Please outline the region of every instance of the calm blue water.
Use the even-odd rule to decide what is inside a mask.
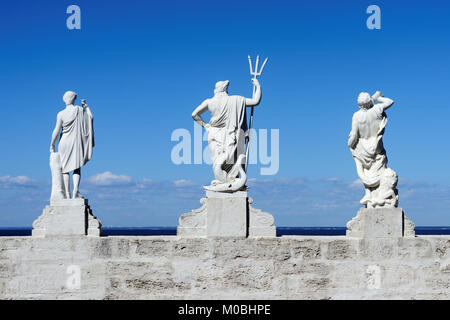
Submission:
[[[139,228],[107,227],[102,227],[102,236],[124,236],[128,235],[132,236],[144,236],[167,235],[176,235],[176,227],[143,227]],[[334,235],[345,235],[346,227],[277,227],[277,236],[290,235],[325,235],[329,236]],[[450,227],[415,227],[416,235],[450,235]],[[0,228],[0,236],[31,236],[31,228]]]

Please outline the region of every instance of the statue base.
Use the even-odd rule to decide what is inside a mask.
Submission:
[[[41,216],[33,222],[32,236],[35,237],[58,236],[92,236],[99,237],[101,234],[101,222],[93,215],[87,199],[64,199],[62,200],[51,200],[49,205],[45,207]]]
[[[247,191],[238,191],[230,193],[209,191],[206,191],[206,198],[202,198],[200,201],[204,206],[191,212],[182,215],[179,220],[179,224],[177,228],[177,235],[181,237],[276,237],[276,229],[274,225],[274,219],[272,215],[253,208],[249,205],[254,201],[247,196]]]
[[[347,223],[347,227],[346,236],[360,238],[388,238],[411,237],[415,237],[414,223],[408,219],[401,208],[393,207],[389,208],[361,208],[358,212],[357,216]]]

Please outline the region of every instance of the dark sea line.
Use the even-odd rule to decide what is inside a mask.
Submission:
[[[128,228],[124,227],[102,227],[102,236],[163,236],[165,235],[170,236],[176,235],[176,227],[144,227],[136,228],[132,227]],[[336,236],[345,235],[346,227],[277,227],[277,236],[298,235]],[[450,227],[445,227],[431,226],[429,227],[415,227],[416,235],[450,235]],[[0,236],[31,236],[31,228],[24,228],[19,227],[15,228],[0,228]]]

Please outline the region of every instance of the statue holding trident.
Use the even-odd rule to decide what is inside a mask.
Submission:
[[[259,104],[261,99],[261,87],[257,78],[261,73],[267,60],[266,58],[260,71],[257,70],[258,66],[259,56],[258,56],[254,73],[252,70],[250,61],[251,74],[254,75],[252,81],[254,88],[252,98],[246,98],[242,96],[234,95],[228,95],[229,80],[216,82],[213,98],[205,99],[192,113],[192,118],[208,132],[208,142],[211,153],[213,165],[213,171],[215,179],[210,186],[205,187],[206,190],[221,192],[232,192],[244,189],[247,180],[246,169],[247,164],[249,139],[247,142],[247,150],[245,150],[246,139],[249,134],[249,130],[246,117],[246,107],[252,107],[250,122],[250,128],[251,128],[253,116],[253,108]],[[200,116],[208,110],[211,112],[211,118],[209,123],[205,123]]]
[[[250,72],[252,76],[253,92],[252,98],[235,95],[228,95],[229,80],[216,82],[213,98],[205,99],[193,112],[192,116],[195,122],[205,128],[208,134],[208,141],[212,160],[214,179],[209,186],[204,186],[206,195],[200,200],[202,207],[180,215],[176,236],[183,237],[276,237],[274,218],[271,214],[252,207],[253,199],[248,196],[247,177],[246,173],[250,139],[250,131],[253,121],[253,108],[261,102],[261,87],[257,77],[261,75],[263,69],[268,59],[265,60],[260,70],[258,70],[259,56],[256,60],[256,66],[254,70],[249,56]],[[201,115],[209,110],[211,114],[210,122],[206,124]],[[247,106],[252,108],[250,120],[248,124],[246,112]]]

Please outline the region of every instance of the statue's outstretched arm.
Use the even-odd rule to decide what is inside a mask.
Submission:
[[[51,143],[50,152],[55,152],[55,145],[58,137],[61,131],[62,127],[62,120],[60,114],[58,114],[57,117],[56,125],[54,130],[53,130]]]
[[[253,85],[257,88],[256,89],[252,98],[253,99],[246,98],[245,100],[246,106],[252,107],[256,106],[260,103],[262,94],[261,89],[261,87],[258,80],[255,78],[253,78],[252,81]]]
[[[208,100],[204,100],[206,101],[203,101],[201,105],[200,105],[193,111],[192,116],[192,117],[196,123],[197,122],[200,126],[204,127],[206,124],[201,117],[201,113],[202,114],[208,110]]]

